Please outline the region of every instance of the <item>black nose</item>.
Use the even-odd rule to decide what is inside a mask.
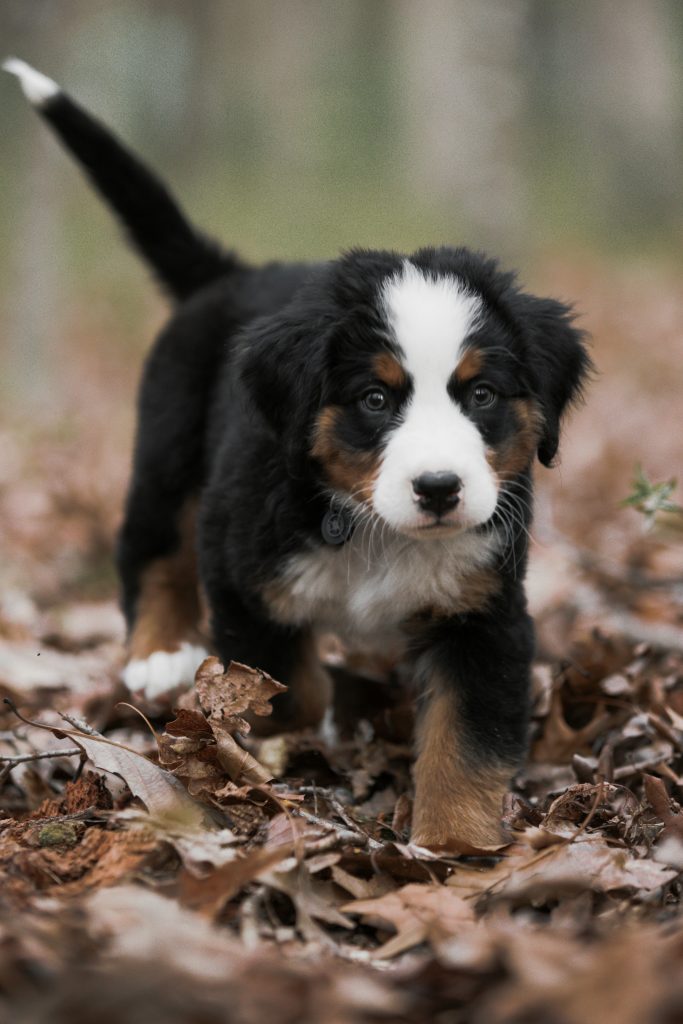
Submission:
[[[427,472],[413,480],[412,486],[419,506],[422,510],[440,516],[457,506],[460,500],[459,493],[462,487],[461,479],[455,474],[447,472]]]

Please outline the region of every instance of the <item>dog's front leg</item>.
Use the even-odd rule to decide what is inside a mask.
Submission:
[[[416,661],[417,676],[422,689],[417,731],[417,757],[414,770],[415,786],[412,839],[417,844],[435,848],[482,847],[502,842],[501,816],[503,798],[525,752],[528,720],[529,671],[533,645],[531,621],[523,610],[502,620],[492,615],[462,615],[431,627]]]

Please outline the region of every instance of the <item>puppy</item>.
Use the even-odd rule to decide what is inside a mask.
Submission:
[[[199,640],[200,589],[208,601],[213,647],[220,658],[260,667],[290,687],[276,709],[280,729],[317,725],[330,699],[330,679],[315,655],[315,631],[332,629],[350,643],[395,653],[414,680],[419,698],[412,841],[439,849],[499,843],[502,798],[526,750],[533,634],[523,588],[531,510],[532,465],[536,457],[548,467],[556,456],[562,415],[580,393],[591,363],[568,306],[524,293],[494,261],[464,248],[424,248],[409,256],[383,251],[352,251],[331,262],[251,267],[195,232],[159,181],[106,130],[47,78],[16,59],[5,65],[122,220],[131,238],[178,304],[148,358],[142,380],[133,472],[117,554],[131,651],[124,681],[151,699],[189,683],[205,653]]]

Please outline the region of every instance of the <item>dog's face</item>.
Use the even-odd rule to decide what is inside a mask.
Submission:
[[[409,259],[383,253],[354,253],[337,262],[281,315],[260,324],[258,335],[249,340],[244,374],[260,408],[298,456],[312,459],[326,489],[370,510],[398,532],[417,538],[438,537],[486,523],[495,512],[502,484],[528,470],[536,454],[548,465],[557,450],[560,418],[568,402],[577,394],[589,365],[580,332],[572,327],[570,310],[559,303],[526,295],[493,263],[465,250],[423,250]]]

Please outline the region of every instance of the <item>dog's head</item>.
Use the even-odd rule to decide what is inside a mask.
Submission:
[[[354,252],[329,265],[281,313],[261,321],[247,343],[242,376],[260,411],[283,440],[289,453],[311,461],[328,491],[369,508],[397,531],[415,537],[434,537],[483,524],[494,514],[502,484],[528,471],[536,454],[548,466],[557,452],[562,414],[579,393],[591,365],[581,332],[573,326],[571,309],[561,303],[524,294],[494,262],[464,249],[422,250],[407,259],[391,253]]]

